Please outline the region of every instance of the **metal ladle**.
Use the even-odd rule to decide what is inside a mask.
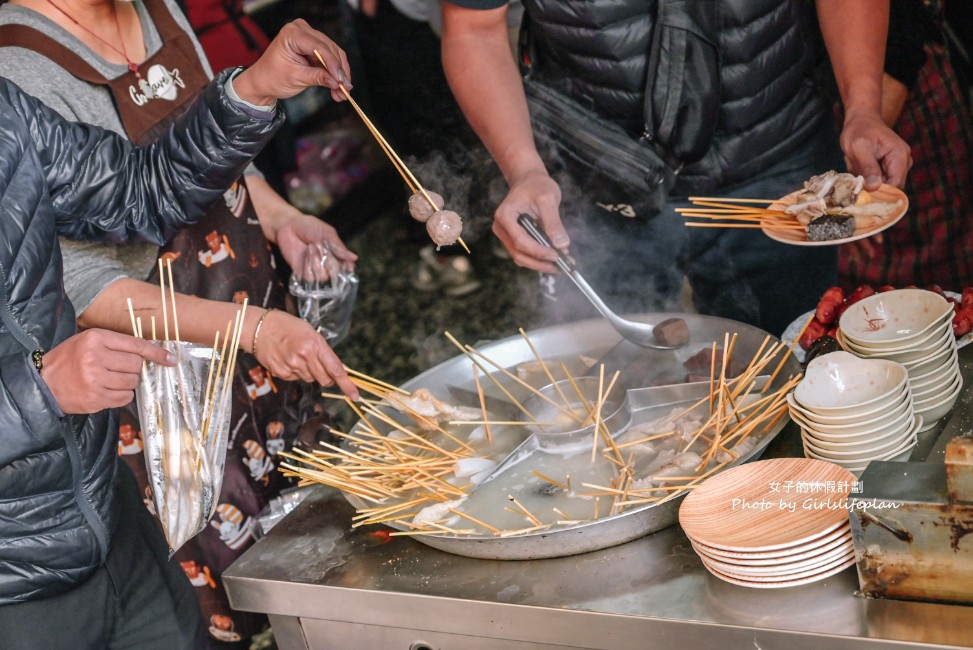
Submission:
[[[555,263],[558,267],[579,289],[585,296],[608,321],[613,328],[626,339],[640,346],[650,348],[662,350],[671,350],[681,346],[668,345],[660,342],[655,334],[653,325],[645,323],[630,321],[619,316],[607,306],[597,293],[577,270],[573,262],[561,251],[553,246],[546,234],[536,222],[533,217],[527,214],[521,214],[518,218],[518,223],[539,243],[555,250],[558,254],[558,258]]]

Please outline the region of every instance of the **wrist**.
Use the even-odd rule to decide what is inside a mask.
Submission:
[[[264,328],[267,317],[275,308],[266,308],[256,323],[250,345],[249,353],[255,357],[257,354],[257,348],[261,333]]]
[[[273,107],[276,103],[278,97],[262,89],[255,78],[256,74],[252,68],[247,68],[230,78],[227,82],[228,86],[232,84],[232,88],[240,100],[255,107]]]

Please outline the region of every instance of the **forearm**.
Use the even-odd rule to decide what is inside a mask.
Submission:
[[[301,215],[302,213],[290,204],[271,187],[264,178],[257,176],[248,176],[246,180],[250,197],[265,237],[272,243],[278,243],[278,232],[290,219]]]
[[[465,9],[443,3],[444,30],[442,40],[443,66],[451,89],[466,117],[497,163],[508,182],[545,168],[535,145],[521,78],[510,51],[504,9],[483,11]]]
[[[882,81],[886,38],[888,29],[889,11],[889,0],[816,0],[820,26],[829,55],[846,114],[860,112],[881,113]]]
[[[241,305],[237,303],[214,301],[176,293],[176,314],[174,318],[170,295],[166,291],[166,314],[163,313],[160,286],[128,278],[124,278],[111,283],[78,317],[78,325],[84,328],[99,328],[132,335],[131,316],[126,302],[131,299],[135,316],[141,319],[143,337],[151,339],[153,317],[155,322],[155,336],[161,341],[165,336],[165,324],[167,320],[169,339],[176,339],[175,325],[178,319],[179,340],[211,346],[217,331],[221,332],[221,340],[232,327]],[[256,306],[248,306],[240,338],[239,349],[249,352],[252,346],[254,331],[264,309]]]

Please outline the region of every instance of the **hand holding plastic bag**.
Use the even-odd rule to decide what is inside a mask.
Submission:
[[[289,290],[297,300],[298,315],[309,323],[334,347],[348,332],[359,286],[358,276],[349,268],[341,264],[332,254],[329,245],[322,243],[308,245],[300,272],[296,268],[290,279]]]
[[[230,415],[231,382],[227,381],[227,370],[214,349],[183,342],[167,341],[160,344],[175,354],[178,363],[173,368],[146,362],[136,396],[144,443],[145,460],[155,508],[172,553],[204,529],[215,511],[222,484]]]

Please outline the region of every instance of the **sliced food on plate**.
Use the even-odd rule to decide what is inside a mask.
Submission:
[[[759,228],[771,238],[788,244],[809,246],[832,245],[858,240],[885,230],[904,216],[909,201],[901,190],[885,184],[873,192],[865,191],[863,177],[830,170],[804,181],[804,187],[779,199],[747,198],[689,197],[694,207],[676,210],[688,218],[707,219],[711,221],[687,221],[686,225],[692,227],[741,228]]]

